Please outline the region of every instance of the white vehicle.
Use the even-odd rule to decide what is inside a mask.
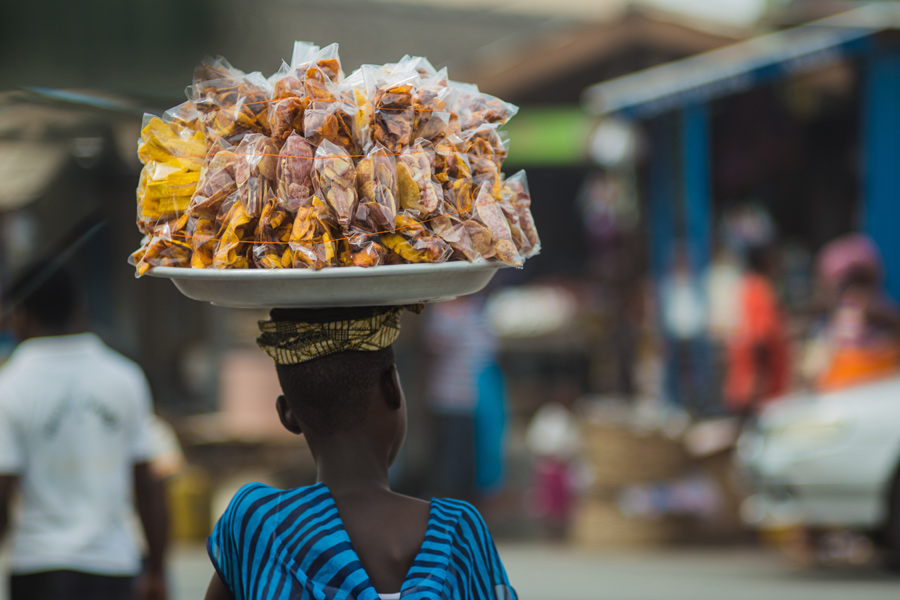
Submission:
[[[760,416],[757,424],[742,435],[738,447],[738,456],[755,493],[745,504],[745,519],[763,528],[799,524],[814,530],[844,528],[873,534],[876,540],[883,542],[900,554],[900,376],[824,394],[807,393],[790,396],[769,405]]]

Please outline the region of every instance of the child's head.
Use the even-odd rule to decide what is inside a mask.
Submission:
[[[391,345],[399,332],[400,308],[380,308],[315,310],[272,310],[272,321],[260,323],[262,334],[258,340],[260,347],[274,358],[283,394],[278,400],[277,409],[283,425],[293,433],[303,433],[314,454],[326,440],[339,438],[348,434],[368,441],[374,451],[393,461],[399,451],[406,433],[406,407]]]
[[[406,427],[405,401],[395,366],[393,349],[389,347],[380,350],[364,352],[350,351],[331,354],[314,360],[292,365],[275,365],[284,395],[278,401],[277,408],[284,427],[295,433],[304,433],[313,444],[319,439],[346,432],[369,436],[388,449],[393,461],[405,437]]]

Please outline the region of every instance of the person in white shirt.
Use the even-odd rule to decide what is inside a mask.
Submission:
[[[152,475],[148,463],[153,454],[150,429],[152,409],[149,387],[141,368],[105,345],[96,335],[82,331],[84,305],[77,281],[60,266],[43,260],[26,269],[10,286],[7,306],[13,305],[11,327],[21,342],[0,370],[0,536],[7,531],[10,500],[15,488],[20,492],[21,510],[9,527],[12,539],[10,600],[164,600],[167,596],[163,567],[166,541],[166,513],[161,483]],[[147,566],[141,574],[141,549],[129,517],[136,505],[147,540]]]

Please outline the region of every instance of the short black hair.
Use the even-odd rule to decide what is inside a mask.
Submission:
[[[45,258],[33,262],[26,266],[12,279],[5,298],[7,306],[12,310],[18,308],[24,310],[42,325],[52,330],[63,331],[70,325],[83,304],[83,291],[77,280],[59,259]]]
[[[394,365],[395,359],[393,348],[389,347],[375,351],[344,351],[294,365],[275,364],[284,395],[290,407],[310,429],[322,435],[328,435],[337,431],[350,429],[364,422],[369,404],[386,371]]]

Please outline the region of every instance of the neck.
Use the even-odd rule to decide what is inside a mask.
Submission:
[[[316,443],[310,445],[317,464],[317,481],[326,485],[332,493],[339,495],[379,490],[390,490],[388,474],[388,459],[375,452],[373,446],[362,432],[341,432],[316,440]]]

